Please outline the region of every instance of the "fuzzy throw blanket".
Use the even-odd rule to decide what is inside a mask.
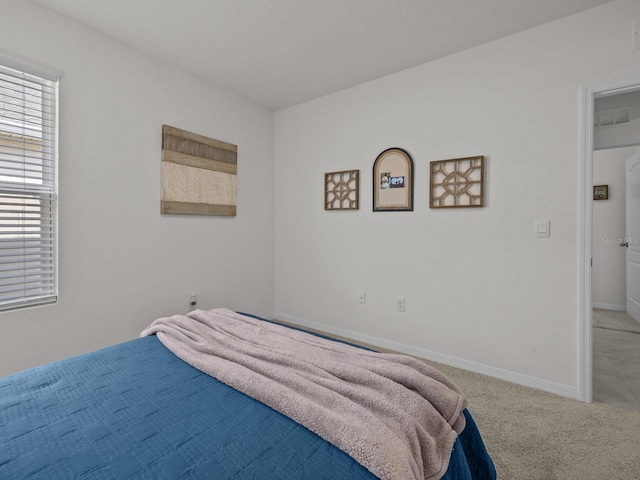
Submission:
[[[155,320],[140,336],[156,335],[163,344],[184,361],[291,418],[342,450],[383,480],[438,479],[446,472],[456,435],[464,428],[463,409],[467,403],[455,385],[436,369],[413,357],[369,351],[242,315],[226,309],[207,311],[196,310],[185,316],[178,315]]]

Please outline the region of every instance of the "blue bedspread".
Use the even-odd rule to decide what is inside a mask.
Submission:
[[[102,479],[251,479],[255,480],[334,479],[356,480],[376,478],[346,454],[288,418],[192,367],[176,357],[153,336],[138,339],[91,353],[42,366],[0,379],[0,479],[20,479],[24,478],[63,479],[89,478]],[[471,416],[465,411],[467,426],[456,442],[446,480],[495,479],[495,471]]]

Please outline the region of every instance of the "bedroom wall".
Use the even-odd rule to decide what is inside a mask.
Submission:
[[[592,281],[592,299],[594,307],[626,311],[626,249],[619,246],[617,239],[623,239],[625,235],[625,192],[626,188],[625,171],[625,160],[636,153],[638,147],[628,147],[594,151],[593,158],[593,179],[594,185],[609,185],[609,199],[593,201],[593,227],[592,250],[593,258]]]
[[[319,328],[578,398],[578,247],[580,86],[599,80],[636,73],[640,67],[640,50],[632,50],[632,18],[640,16],[638,2],[622,0],[300,105],[275,113],[276,317]],[[476,155],[486,155],[486,208],[430,211],[428,204],[429,161]],[[377,155],[389,146],[407,149],[415,161],[415,200],[413,212],[372,213],[372,166]],[[352,213],[323,211],[323,174],[344,169],[360,169],[361,209]],[[551,238],[534,238],[534,220],[550,219]],[[395,311],[395,296],[406,297],[406,312]],[[359,304],[356,291],[366,291],[366,304]]]
[[[200,308],[226,307],[268,316],[274,310],[273,263],[274,240],[273,191],[273,113],[228,93],[37,5],[19,0],[4,1],[0,25],[0,53],[61,73],[60,90],[60,183],[59,304],[0,314],[0,375],[136,337],[143,328],[156,318],[186,311],[189,293],[197,293]],[[164,123],[238,145],[238,213],[236,218],[160,215],[161,127]]]

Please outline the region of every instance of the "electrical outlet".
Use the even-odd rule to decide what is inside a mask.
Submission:
[[[366,295],[364,291],[358,291],[358,302],[361,304],[365,304],[366,302]]]
[[[405,310],[405,298],[403,297],[396,297],[396,310],[400,312],[404,312]]]
[[[197,301],[197,296],[194,294],[190,296],[188,302],[188,312],[190,312],[196,309]]]

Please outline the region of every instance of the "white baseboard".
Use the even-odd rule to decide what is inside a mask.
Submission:
[[[627,309],[625,305],[609,304],[603,303],[593,303],[593,308],[608,310],[617,311],[621,311],[626,312]]]
[[[449,355],[405,344],[368,335],[313,321],[307,320],[286,314],[276,313],[268,318],[273,319],[278,319],[295,325],[320,331],[330,335],[337,335],[357,342],[361,342],[440,363],[496,378],[529,387],[534,388],[573,399],[580,400],[579,393],[577,386],[572,386],[551,381],[497,367],[491,366]]]

